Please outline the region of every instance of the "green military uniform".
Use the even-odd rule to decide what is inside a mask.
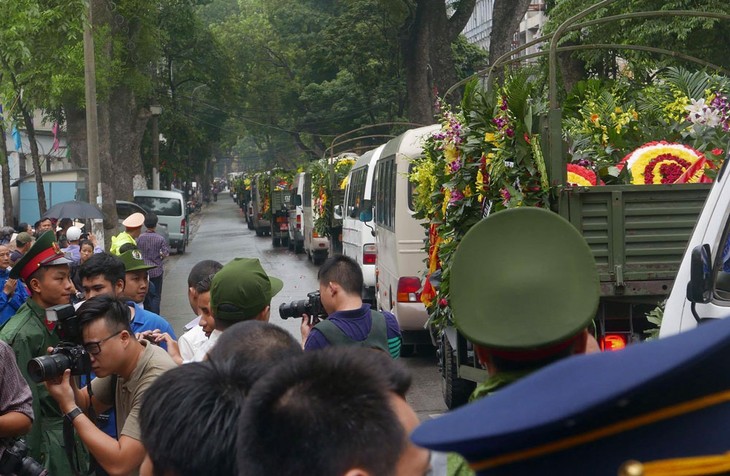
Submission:
[[[63,416],[56,402],[49,394],[43,383],[37,384],[30,379],[27,370],[27,364],[31,359],[47,354],[47,348],[59,344],[59,337],[55,331],[49,331],[45,324],[45,311],[30,298],[0,331],[0,338],[13,348],[20,370],[30,387],[33,398],[33,410],[36,419],[29,434],[25,438],[30,450],[30,455],[45,466],[53,476],[72,474],[63,446]]]
[[[451,269],[451,304],[455,325],[470,341],[509,361],[520,362],[538,362],[564,348],[586,328],[595,314],[599,298],[599,285],[594,260],[586,242],[573,226],[555,213],[536,208],[521,208],[497,213],[477,224],[463,238],[453,258]],[[476,388],[469,401],[486,397],[537,370],[537,366],[527,365],[519,371],[498,370]],[[447,461],[448,475],[453,476],[466,476],[475,474],[459,454],[449,453]]]
[[[31,388],[33,400],[32,405],[35,418],[31,431],[25,438],[30,450],[30,455],[46,467],[52,476],[64,476],[74,474],[65,452],[63,438],[63,416],[57,403],[50,395],[43,383],[35,383],[28,374],[27,365],[30,360],[47,354],[47,348],[56,346],[61,340],[54,327],[51,331],[46,324],[45,310],[30,297],[17,312],[0,330],[0,338],[13,348],[19,369]],[[69,262],[58,247],[51,230],[43,234],[23,257],[17,262],[10,275],[14,279],[19,277],[25,281],[40,267],[68,264]],[[83,454],[81,464],[85,463]]]

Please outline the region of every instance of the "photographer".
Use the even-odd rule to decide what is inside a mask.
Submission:
[[[10,272],[10,278],[23,280],[32,295],[18,310],[16,314],[0,329],[0,339],[12,347],[21,373],[29,385],[32,395],[33,414],[36,419],[26,440],[30,451],[30,456],[42,464],[54,475],[65,475],[73,472],[63,448],[63,414],[44,386],[32,381],[27,370],[27,363],[34,358],[45,355],[48,348],[56,346],[60,341],[55,322],[48,321],[46,317],[46,309],[57,305],[68,304],[75,289],[70,279],[69,262],[56,244],[53,231],[45,231]]]
[[[332,345],[356,345],[377,348],[389,353],[394,359],[399,358],[402,340],[400,331],[396,318],[390,313],[371,310],[369,304],[363,304],[361,296],[363,281],[362,271],[356,261],[344,255],[336,255],[327,259],[319,270],[318,275],[321,304],[328,315],[327,319],[318,322],[315,316],[303,315],[301,326],[302,343],[305,351],[319,349]]]
[[[83,346],[90,357],[92,369],[97,376],[91,383],[91,398],[86,388],[79,390],[70,382],[71,370],[66,370],[60,379],[45,382],[48,392],[58,403],[66,419],[71,421],[80,438],[101,467],[110,474],[125,474],[138,470],[145,456],[145,450],[141,442],[140,425],[138,418],[143,394],[156,378],[176,365],[164,350],[144,340],[139,342],[130,328],[130,308],[123,302],[106,294],[89,299],[77,310],[77,317],[82,334]],[[96,415],[112,407],[116,407],[118,440],[107,435],[88,418],[92,408]]]

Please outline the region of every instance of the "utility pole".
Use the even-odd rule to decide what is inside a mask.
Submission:
[[[100,171],[96,90],[94,44],[93,33],[92,0],[87,0],[87,17],[84,27],[83,41],[84,47],[86,120],[88,165],[88,202],[95,205],[102,210],[102,195],[100,187]],[[94,220],[93,231],[100,243],[104,243],[103,230],[103,221]]]

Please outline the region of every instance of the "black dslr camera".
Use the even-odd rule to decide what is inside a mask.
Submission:
[[[13,446],[5,448],[0,461],[0,474],[5,475],[14,474],[18,476],[45,476],[48,474],[46,469],[42,465],[32,458],[28,456],[28,448],[24,441],[19,439],[14,441]]]
[[[302,316],[303,314],[307,314],[311,317],[315,317],[322,320],[328,316],[322,305],[319,291],[315,291],[307,294],[308,299],[295,301],[288,304],[284,303],[280,305],[279,311],[281,319],[287,319],[291,317],[297,318]]]
[[[52,322],[56,321],[62,341],[55,347],[49,355],[34,358],[28,362],[27,368],[29,376],[38,383],[60,377],[66,369],[71,369],[72,375],[82,375],[90,373],[91,369],[90,357],[81,343],[82,341],[80,328],[73,305],[60,305],[46,309],[47,319]]]

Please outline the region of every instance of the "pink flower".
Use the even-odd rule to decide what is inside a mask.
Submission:
[[[718,155],[718,156],[723,154],[724,152],[724,150],[720,148],[715,148],[710,152],[714,155]]]

